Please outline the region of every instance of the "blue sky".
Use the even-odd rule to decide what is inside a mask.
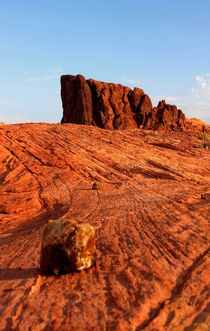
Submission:
[[[137,86],[143,88],[151,97],[155,106],[160,99],[165,99],[170,103],[178,105],[188,117],[197,117],[210,123],[210,0],[204,0],[73,0],[12,0],[0,0],[0,121],[9,122],[22,122],[26,121],[45,122],[60,122],[62,115],[62,109],[60,97],[60,74],[82,74],[87,78],[119,83],[133,87]]]

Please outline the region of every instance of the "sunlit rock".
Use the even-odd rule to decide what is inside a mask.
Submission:
[[[80,270],[88,268],[92,265],[94,259],[95,247],[95,231],[94,227],[87,223],[81,223],[68,219],[51,220],[45,227],[43,234],[41,248],[40,266],[41,270],[44,274],[54,274],[56,275]]]

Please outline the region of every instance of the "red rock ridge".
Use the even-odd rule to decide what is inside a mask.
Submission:
[[[156,130],[157,129],[163,129],[177,131],[181,131],[188,127],[187,121],[186,121],[184,113],[174,105],[167,104],[165,100],[161,100],[163,101],[159,101],[158,106],[153,108],[151,112],[148,114],[148,118],[146,123],[145,128],[150,129]]]
[[[177,130],[182,131],[186,126],[185,114],[175,106],[169,105],[164,101],[159,102],[157,107],[153,108],[150,97],[144,93],[142,89],[136,88],[132,89],[124,85],[102,82],[90,79],[87,80],[81,75],[74,76],[70,75],[65,75],[61,77],[61,93],[63,108],[63,114],[62,123],[71,123],[92,125],[107,129],[119,129],[142,128],[150,129],[154,130],[158,129]]]

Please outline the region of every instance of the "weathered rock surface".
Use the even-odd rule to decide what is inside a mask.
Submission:
[[[186,122],[184,113],[174,105],[172,105],[166,104],[166,100],[163,100],[159,102],[157,107],[153,108],[151,112],[148,115],[148,119],[145,125],[145,129],[146,128],[154,130],[160,129],[164,130],[181,131],[185,129],[185,128],[190,125]]]
[[[173,105],[168,105],[164,100],[159,102],[158,106],[153,108],[152,103],[148,95],[146,95],[142,89],[136,88],[133,90],[128,87],[119,84],[107,83],[89,79],[87,80],[81,75],[74,76],[70,75],[65,75],[61,77],[61,94],[63,106],[63,114],[62,123],[72,123],[93,125],[107,129],[113,129],[144,128],[155,130],[159,129],[176,130],[183,130],[187,125],[183,112]]]
[[[210,330],[209,301],[209,283],[210,263],[209,234],[210,205],[209,201],[201,198],[202,194],[209,193],[210,181],[210,152],[201,147],[198,140],[187,133],[133,130],[102,130],[90,126],[42,124],[26,124],[22,125],[5,125],[0,128],[0,269],[0,330],[7,330],[99,330],[169,330],[173,331],[192,330]],[[97,262],[89,269],[56,277],[43,276],[38,273],[41,240],[44,226],[49,219],[66,218],[79,219],[84,223],[90,223],[97,231]],[[94,183],[100,183],[100,189],[91,189]]]
[[[92,116],[93,118],[92,109],[92,98],[91,91],[84,77],[80,75],[75,76],[70,75],[66,76],[61,76],[61,84],[62,88],[61,91],[61,96],[63,105],[63,109],[65,109],[62,121],[64,123],[88,124],[88,125],[92,124]]]
[[[207,192],[203,194],[201,196],[202,199],[210,201],[210,192]]]
[[[82,223],[69,219],[55,219],[57,220],[52,220],[45,226],[42,239],[40,262],[40,267],[43,274],[55,274],[55,275],[78,271],[89,268],[93,263],[95,251],[95,232],[94,227],[87,223]]]
[[[210,134],[210,125],[196,118],[191,118],[187,120],[189,124],[189,125],[193,130],[195,133],[200,134],[204,134],[202,133],[209,134]]]

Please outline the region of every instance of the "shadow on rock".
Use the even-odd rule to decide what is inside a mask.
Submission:
[[[35,277],[38,275],[38,268],[25,268],[18,267],[20,268],[10,268],[0,269],[0,281],[5,280],[12,280],[23,279],[27,279]]]

